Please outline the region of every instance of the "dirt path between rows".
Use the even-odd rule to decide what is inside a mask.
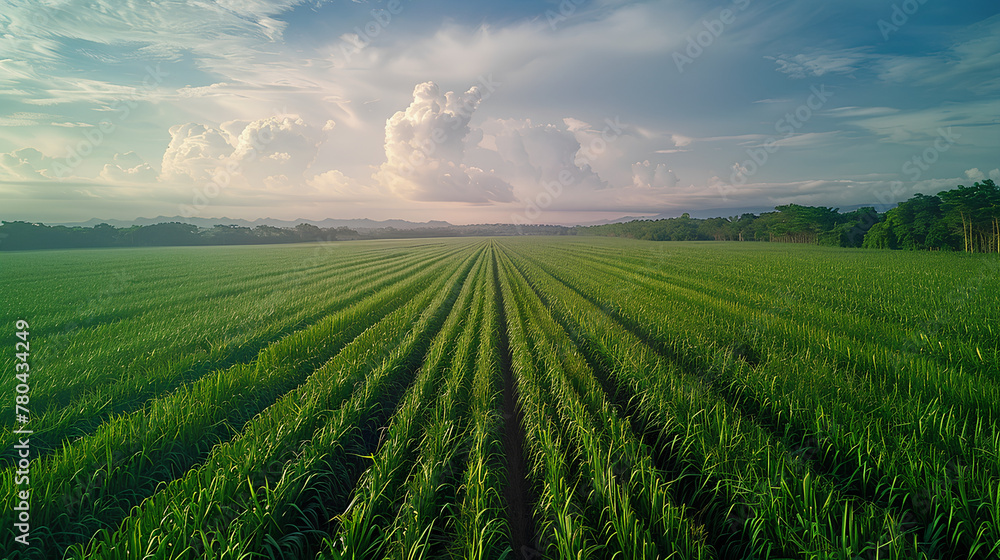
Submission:
[[[507,479],[504,494],[512,547],[515,553],[515,558],[533,558],[539,554],[535,549],[535,526],[532,514],[532,500],[530,494],[530,485],[527,480],[528,469],[524,456],[524,433],[522,421],[523,414],[518,404],[519,396],[516,382],[512,374],[507,322],[499,280],[499,265],[494,252],[493,259],[494,284],[499,325],[500,366],[504,384],[503,395],[503,441]]]

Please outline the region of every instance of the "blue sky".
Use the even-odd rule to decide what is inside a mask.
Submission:
[[[244,218],[356,218],[571,224],[626,215],[691,212],[696,214],[793,203],[839,207],[893,203],[989,177],[1000,179],[1000,10],[995,2],[944,3],[940,0],[807,2],[749,0],[641,2],[606,1],[517,2],[250,0],[131,2],[104,0],[6,0],[0,10],[0,219],[57,222],[181,215]]]

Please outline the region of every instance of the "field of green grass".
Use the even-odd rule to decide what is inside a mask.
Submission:
[[[0,380],[0,558],[455,559],[604,558],[988,559],[1000,557],[1000,265],[997,256],[840,249],[765,243],[657,243],[608,238],[538,238],[382,241],[272,246],[44,251],[0,254],[1,375]],[[18,491],[30,490],[29,545],[19,544]],[[30,429],[30,474],[18,473],[19,429]],[[17,402],[29,411],[27,424],[17,423]]]

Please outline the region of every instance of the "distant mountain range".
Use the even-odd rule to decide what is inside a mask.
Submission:
[[[250,220],[225,218],[203,218],[195,217],[189,218],[177,216],[171,217],[159,216],[154,218],[138,218],[134,220],[93,219],[83,222],[52,224],[48,225],[62,225],[72,227],[92,227],[102,223],[106,223],[114,227],[125,228],[135,225],[145,226],[162,223],[176,222],[189,224],[204,228],[210,228],[216,225],[234,225],[246,227],[266,226],[290,228],[302,224],[311,224],[321,228],[331,228],[346,227],[357,231],[389,228],[402,229],[419,229],[449,227],[453,225],[445,221],[413,222],[395,219],[380,221],[365,218],[359,219],[340,219],[308,220],[304,219],[288,220],[265,218]]]
[[[126,228],[135,225],[145,226],[162,223],[175,222],[185,223],[204,228],[210,228],[216,225],[234,225],[246,227],[253,227],[263,225],[277,227],[291,228],[304,223],[314,225],[321,228],[332,228],[345,227],[361,232],[389,228],[404,230],[457,227],[447,221],[433,220],[425,222],[414,222],[397,219],[379,221],[366,218],[354,219],[339,219],[309,220],[305,219],[285,220],[266,218],[251,220],[228,218],[173,217],[160,216],[153,218],[138,218],[134,220],[92,219],[84,222],[62,223],[47,224],[73,227],[92,227],[101,223],[106,223],[117,228]],[[747,213],[759,214],[774,211],[774,206],[760,206],[762,207],[719,208],[689,211],[690,216],[694,218],[708,218],[737,216]],[[656,220],[679,217],[684,211],[657,214],[652,216],[625,216],[615,219],[608,219],[578,224],[584,226],[601,225],[615,223],[623,223],[636,220]],[[840,212],[848,212],[867,206],[876,206],[873,204],[860,204],[840,207]],[[879,208],[883,213],[886,208]]]

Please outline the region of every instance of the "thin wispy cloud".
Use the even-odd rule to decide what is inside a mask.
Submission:
[[[856,50],[847,50],[835,53],[817,53],[789,55],[768,56],[764,57],[775,62],[777,71],[787,75],[792,78],[801,79],[809,77],[821,77],[828,74],[851,74],[860,68],[869,57],[864,53]]]

